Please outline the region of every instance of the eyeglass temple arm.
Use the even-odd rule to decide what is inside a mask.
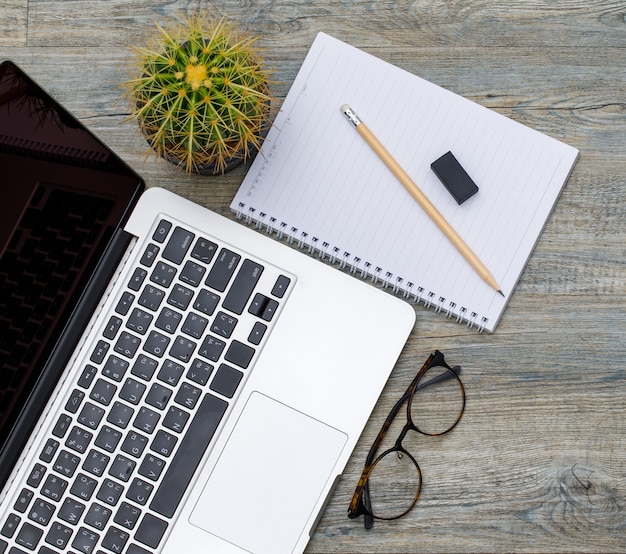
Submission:
[[[452,373],[448,372],[444,372],[438,376],[424,383],[419,385],[416,390],[421,390],[427,387],[453,378]],[[461,372],[461,366],[456,365],[448,368],[453,373],[458,376]]]

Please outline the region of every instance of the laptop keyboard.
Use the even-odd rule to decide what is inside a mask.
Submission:
[[[283,272],[185,226],[162,219],[141,253],[126,287],[115,300],[115,308],[92,346],[60,413],[55,415],[47,436],[43,438],[22,490],[2,502],[13,508],[0,524],[0,554],[82,552],[144,554],[158,550],[198,465],[256,361],[259,352],[275,324],[294,279]]]

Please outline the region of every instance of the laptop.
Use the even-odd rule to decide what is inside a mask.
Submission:
[[[258,232],[157,187],[145,189],[143,180],[11,61],[0,64],[0,163],[2,178],[0,217],[0,553],[168,553],[241,552],[278,553],[303,551],[415,322],[414,310],[403,301]]]

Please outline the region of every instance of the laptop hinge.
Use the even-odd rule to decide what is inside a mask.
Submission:
[[[16,423],[10,433],[0,457],[0,491],[4,487],[26,444],[72,355],[92,316],[134,237],[119,227],[114,233],[99,264],[81,297],[50,357],[47,361]]]

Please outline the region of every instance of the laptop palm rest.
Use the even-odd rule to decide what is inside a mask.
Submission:
[[[264,553],[292,552],[297,540],[312,512],[346,442],[347,436],[342,432],[255,391],[249,399],[190,517],[190,523],[248,551]],[[256,453],[250,460],[250,452]]]

